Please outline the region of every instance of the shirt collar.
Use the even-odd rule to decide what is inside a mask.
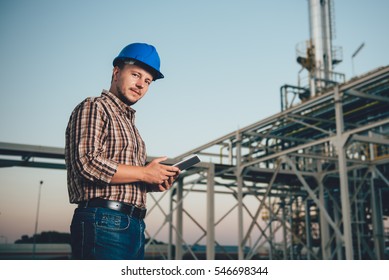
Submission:
[[[127,115],[135,114],[136,110],[126,104],[122,101],[115,95],[109,91],[104,89],[103,88],[102,95],[103,95],[107,96],[117,107],[118,110],[126,114]]]

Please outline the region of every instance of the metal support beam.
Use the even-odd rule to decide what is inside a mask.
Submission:
[[[343,134],[344,130],[343,111],[343,105],[341,96],[339,90],[339,86],[336,86],[334,92],[334,96],[336,119],[336,142],[334,143],[336,147],[338,155],[339,174],[340,180],[341,206],[342,210],[343,230],[343,239],[345,247],[346,259],[350,260],[354,259],[353,252],[352,234],[351,217],[351,213],[349,197],[348,175],[347,170],[347,164],[346,157],[345,144],[347,140]]]
[[[207,176],[207,229],[206,244],[207,242],[206,250],[207,260],[215,260],[215,189],[214,191],[215,184],[214,180],[215,174],[215,164],[209,164]]]
[[[287,258],[287,244],[288,246],[287,237],[287,229],[286,224],[285,224],[287,220],[286,217],[287,217],[286,210],[285,198],[282,198],[281,201],[281,208],[282,214],[281,212],[283,224],[282,230],[283,238],[283,247],[282,245],[283,251],[283,259],[286,260]]]
[[[181,177],[178,181],[177,191],[176,198],[177,207],[176,208],[176,245],[175,256],[176,260],[182,260],[183,256],[183,203],[183,180]]]
[[[375,188],[374,184],[374,180],[372,177],[371,182],[371,199],[372,217],[373,233],[374,249],[376,259],[381,260],[385,259],[385,237],[383,225],[382,206],[381,189]]]
[[[321,243],[322,255],[322,259],[327,260],[329,260],[331,255],[330,240],[330,231],[329,224],[326,218],[325,213],[327,210],[327,200],[325,194],[325,188],[323,183],[322,166],[321,162],[317,162],[317,168],[319,175],[320,173],[319,178],[317,178],[319,190],[319,200],[321,204],[326,211],[319,211],[320,215],[320,229]]]
[[[370,177],[371,184],[371,205],[373,232],[373,236],[375,252],[376,258],[379,260],[383,260],[385,257],[385,236],[383,224],[382,205],[381,189],[376,187],[374,182],[377,177],[375,169],[371,169],[371,179]],[[369,146],[370,152],[370,159],[373,161],[375,157],[374,147],[371,143]],[[373,136],[371,132],[369,132],[369,136]]]
[[[350,89],[346,91],[345,90],[345,94],[351,95],[362,98],[367,99],[375,100],[383,102],[389,103],[389,98],[381,96],[368,94],[365,93],[354,89]]]
[[[305,201],[305,227],[306,241],[306,245],[308,249],[307,252],[307,258],[308,260],[312,259],[311,253],[312,247],[312,240],[311,227],[312,229],[311,220],[310,206],[310,202],[307,198]]]
[[[244,257],[244,253],[243,230],[243,176],[243,169],[241,169],[241,161],[242,163],[241,154],[241,135],[239,131],[239,129],[236,134],[237,141],[236,148],[236,172],[237,188],[238,210],[238,228],[237,226],[238,234],[238,259],[243,261]]]

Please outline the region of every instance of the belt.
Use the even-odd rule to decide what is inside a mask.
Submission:
[[[133,205],[128,204],[116,201],[107,200],[99,198],[95,198],[90,200],[79,203],[78,206],[80,208],[85,208],[89,207],[94,208],[107,208],[109,209],[118,211],[135,218],[140,219],[144,219],[146,215],[147,210],[145,209],[139,208]]]

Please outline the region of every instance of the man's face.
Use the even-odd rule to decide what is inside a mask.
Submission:
[[[138,101],[145,95],[147,91],[149,86],[153,80],[153,78],[151,74],[140,67],[136,65],[125,64],[123,68],[115,67],[113,71],[113,77],[111,89],[110,91],[114,94],[124,102],[129,105],[133,105]]]

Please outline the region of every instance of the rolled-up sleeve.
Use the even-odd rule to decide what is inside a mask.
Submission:
[[[98,104],[87,99],[74,110],[71,117],[67,131],[68,142],[70,145],[68,155],[73,172],[78,176],[92,182],[109,184],[118,167],[118,163],[110,159],[106,155],[106,149],[105,142],[107,135],[108,123],[108,119],[102,107]]]

